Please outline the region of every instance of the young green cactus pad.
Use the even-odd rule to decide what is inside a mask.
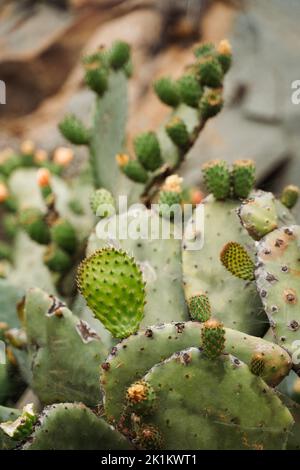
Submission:
[[[201,346],[203,324],[196,322],[189,322],[185,323],[175,323],[156,326],[142,330],[119,343],[113,350],[102,367],[101,384],[104,395],[104,406],[106,415],[109,421],[118,423],[123,413],[123,404],[126,391],[130,385],[143,377],[151,367],[169,357],[177,351],[193,346],[197,347]],[[287,352],[278,346],[260,338],[247,335],[225,327],[226,352],[230,353],[237,357],[244,362],[250,365],[253,355],[257,353],[262,353],[265,360],[265,366],[262,377],[269,385],[274,386],[282,380],[291,368],[291,359]]]
[[[299,303],[299,274],[300,270],[299,249],[300,227],[296,225],[279,228],[270,233],[259,242],[257,254],[257,265],[255,273],[258,291],[269,319],[275,342],[281,345],[293,355],[293,342],[299,340],[300,326]]]
[[[220,255],[220,259],[222,263],[229,272],[233,275],[241,279],[250,281],[254,280],[254,263],[246,250],[243,246],[236,242],[228,242],[223,248]]]
[[[299,187],[294,185],[289,185],[284,188],[280,197],[280,199],[283,205],[290,209],[292,209],[296,204],[299,198]]]
[[[208,320],[203,324],[202,333],[202,344],[203,350],[206,356],[210,359],[215,359],[221,355],[224,351],[225,343],[225,331],[222,323],[212,318]]]
[[[189,312],[191,319],[197,321],[201,322],[205,322],[210,319],[211,313],[211,306],[208,298],[207,295],[203,294],[193,295],[189,300],[188,298],[188,304]]]
[[[164,449],[243,449],[285,449],[289,433],[294,422],[290,413],[277,396],[266,385],[261,379],[252,375],[247,366],[232,356],[224,355],[212,362],[196,348],[191,348],[175,354],[165,361],[155,366],[143,378],[149,382],[156,392],[158,397],[158,407],[153,414],[146,418],[146,422],[158,428],[164,441]]]
[[[116,213],[116,205],[115,200],[111,193],[105,189],[101,188],[96,190],[91,194],[90,198],[90,202],[91,208],[93,212],[96,216],[103,217],[109,217]]]
[[[136,154],[138,159],[142,165],[146,170],[153,171],[160,167],[162,163],[161,156],[160,147],[159,142],[154,132],[146,132],[141,134],[140,134],[135,138],[134,145]]]
[[[232,170],[232,176],[234,193],[237,198],[244,198],[248,197],[249,193],[253,189],[255,181],[255,163],[251,160],[238,160],[234,162]]]
[[[78,274],[77,281],[79,289],[94,314],[115,337],[120,338],[124,338],[137,331],[144,314],[145,294],[145,290],[141,272],[133,258],[129,256],[123,251],[112,248],[106,248],[97,251],[83,261],[78,270]]]
[[[22,450],[102,450],[108,449],[121,450],[131,449],[132,447],[128,441],[116,430],[110,426],[93,412],[81,403],[59,403],[45,408],[40,417],[29,440],[23,445]]]
[[[223,265],[220,260],[220,252],[227,243],[234,241],[246,247],[250,256],[254,261],[255,249],[255,243],[241,225],[236,211],[239,206],[238,202],[234,200],[216,201],[211,194],[194,210],[194,217],[202,217],[204,211],[204,232],[197,235],[204,237],[204,243],[202,248],[197,250],[188,250],[190,239],[185,235],[183,242],[183,276],[185,295],[187,300],[201,291],[207,295],[210,301],[214,316],[224,323],[226,327],[237,329],[246,333],[261,336],[263,335],[268,324],[267,318],[263,311],[261,301],[257,292],[255,284],[232,276]]]
[[[50,404],[62,401],[81,401],[91,406],[97,406],[101,398],[98,382],[99,372],[99,365],[107,355],[107,350],[97,333],[87,323],[74,315],[57,299],[38,289],[31,289],[26,296],[24,326],[26,330],[32,373],[32,387],[44,404]]]
[[[24,208],[20,214],[20,223],[22,228],[27,232],[31,239],[41,244],[48,244],[50,240],[50,232],[45,220],[45,215],[39,209],[35,208]]]
[[[202,169],[205,183],[208,189],[214,196],[218,200],[222,200],[227,198],[230,194],[230,173],[227,165],[225,161],[217,160],[213,160],[203,165]]]
[[[87,254],[90,255],[113,241],[116,246],[132,254],[143,272],[146,291],[146,304],[144,308],[144,316],[140,326],[147,326],[164,322],[176,321],[180,322],[188,320],[187,308],[184,296],[182,281],[181,239],[175,238],[175,227],[167,221],[164,227],[164,219],[159,216],[156,211],[142,208],[142,210],[125,212],[115,216],[111,220],[112,227],[116,226],[120,229],[117,234],[110,234],[110,230],[105,230],[101,233],[92,233],[89,240]],[[136,228],[133,238],[121,235],[126,233],[126,229],[131,226]],[[164,238],[159,234],[164,234],[165,226],[171,236]],[[178,178],[172,178],[173,186],[178,188]]]
[[[73,254],[76,249],[78,241],[77,240],[77,236],[75,230],[73,226],[69,221],[62,218],[57,218],[53,223],[50,230],[52,241],[57,244],[57,246],[64,250],[68,253]]]
[[[10,437],[14,440],[21,440],[28,436],[32,431],[34,425],[37,419],[37,415],[34,410],[33,404],[29,404],[24,406],[23,410],[20,416],[15,419],[17,420],[12,421],[2,422],[0,425],[0,429]]]
[[[250,367],[249,367],[251,371],[254,375],[261,376],[262,376],[263,372],[264,372],[265,362],[264,355],[260,353],[255,353],[257,354],[254,354],[251,360]]]
[[[178,88],[176,83],[171,78],[167,77],[163,77],[158,80],[154,83],[154,89],[157,95],[161,101],[165,104],[169,106],[174,107],[178,106],[180,102],[180,96]]]
[[[59,128],[62,134],[72,143],[76,145],[88,145],[90,140],[90,133],[88,129],[84,125],[80,119],[74,115],[67,115],[59,125]]]
[[[241,206],[239,210],[239,216],[243,225],[254,239],[258,240],[268,233],[278,227],[278,220],[274,197],[272,193],[268,193],[261,191],[257,191],[250,199],[245,201]]]
[[[147,414],[152,412],[155,406],[156,402],[156,396],[154,391],[150,385],[146,382],[141,380],[136,382],[129,387],[126,392],[126,400],[130,411],[140,414]]]

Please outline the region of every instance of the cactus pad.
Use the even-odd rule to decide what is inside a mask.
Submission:
[[[226,199],[230,194],[230,174],[226,162],[217,160],[213,160],[203,165],[202,169],[204,177],[205,183],[210,193],[212,193],[217,200],[221,199]]]
[[[278,224],[278,220],[274,197],[272,193],[268,193],[261,191],[257,191],[254,196],[242,204],[239,210],[239,216],[243,225],[254,239],[258,240],[268,233],[277,228]]]
[[[243,246],[238,243],[234,242],[228,242],[223,248],[220,255],[220,259],[222,263],[229,272],[233,275],[241,279],[248,280],[250,281],[254,280],[254,264],[251,258]]]
[[[189,313],[192,320],[201,322],[205,322],[210,319],[211,313],[211,306],[208,297],[204,294],[199,294],[191,297],[188,301]]]

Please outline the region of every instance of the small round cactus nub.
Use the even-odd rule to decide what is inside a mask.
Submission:
[[[253,189],[255,181],[255,163],[251,160],[238,160],[234,162],[232,172],[232,179],[233,185],[234,195],[239,198],[247,198],[251,190]]]
[[[225,331],[222,323],[215,319],[210,319],[204,323],[201,334],[202,338],[202,345],[205,355],[210,359],[214,359],[220,356],[224,352],[225,342]]]
[[[223,248],[220,254],[220,259],[225,268],[233,275],[241,279],[250,281],[254,280],[254,264],[250,257],[248,253],[243,246],[236,242],[228,242]]]
[[[203,294],[198,294],[200,295],[195,295],[191,297],[188,301],[189,312],[191,319],[200,322],[206,322],[211,316],[211,306],[208,298],[207,295]]]
[[[134,440],[135,445],[141,450],[158,450],[162,449],[163,445],[163,439],[159,430],[155,426],[149,425],[141,425],[138,430],[136,434],[136,438]]]
[[[220,42],[217,48],[218,60],[220,63],[222,67],[224,73],[225,73],[230,69],[232,62],[232,49],[230,44],[228,40],[225,39],[221,41]]]
[[[265,366],[265,361],[264,357],[262,353],[255,353],[251,359],[250,365],[250,369],[253,374],[257,376],[262,376],[264,372]]]
[[[74,152],[71,148],[65,147],[59,147],[54,151],[53,158],[53,164],[65,167],[69,165],[72,161],[74,158]]]
[[[230,196],[231,182],[230,173],[226,162],[221,160],[213,160],[208,162],[203,165],[202,170],[204,176],[204,180],[207,187],[208,191],[214,195],[215,199],[219,200],[223,200]]]
[[[182,102],[183,102],[189,106],[197,108],[199,104],[199,101],[203,93],[203,90],[197,79],[194,75],[190,74],[183,76],[177,80],[177,85]]]
[[[162,102],[169,106],[174,107],[178,106],[180,102],[180,97],[176,82],[171,79],[167,77],[163,77],[154,83],[154,88],[155,92],[159,98]]]
[[[137,136],[134,141],[134,146],[137,157],[139,161],[145,169],[150,171],[154,171],[160,167],[162,163],[159,141],[155,133],[153,132],[146,132]]]
[[[203,56],[211,55],[214,53],[215,49],[215,45],[212,43],[208,42],[205,42],[203,43],[196,44],[195,48],[194,46],[194,54],[196,58],[199,58]]]
[[[104,188],[96,189],[92,194],[90,198],[90,203],[92,211],[95,215],[103,218],[110,217],[116,213],[116,207],[115,200],[113,196],[109,191]]]
[[[139,414],[149,414],[154,410],[156,401],[156,394],[152,386],[145,381],[144,380],[140,380],[131,385],[127,390],[126,395],[127,404],[132,411]]]
[[[134,259],[121,250],[117,250],[113,248],[107,248],[97,251],[82,262],[78,270],[77,283],[79,290],[86,300],[87,304],[94,314],[115,337],[120,338],[124,338],[136,332],[143,317],[145,300],[145,288],[141,272]]]
[[[45,264],[49,269],[55,273],[64,273],[70,268],[72,263],[69,255],[55,244],[50,244],[47,248],[45,252],[43,260]]]
[[[68,221],[59,217],[57,220],[55,220],[50,229],[51,237],[53,242],[57,244],[57,246],[68,253],[73,254],[77,247],[77,238],[75,230],[72,224]]]
[[[0,424],[0,429],[11,438],[15,440],[20,440],[26,438],[32,431],[35,423],[38,417],[34,410],[33,404],[28,404],[23,407],[22,414],[14,421],[10,421],[4,422]]]
[[[65,116],[58,126],[60,131],[65,138],[70,142],[76,145],[88,145],[90,140],[90,134],[89,130],[85,127],[83,123],[79,118],[72,114]]]
[[[102,96],[108,87],[108,75],[109,73],[107,68],[102,64],[100,60],[96,59],[97,60],[85,62],[85,81],[87,86],[100,96]]]
[[[224,73],[222,68],[218,60],[212,55],[206,55],[199,58],[197,62],[197,67],[199,80],[202,86],[206,86],[214,88],[218,88],[222,86],[223,79],[224,77]]]
[[[188,148],[190,145],[190,138],[188,130],[186,125],[184,121],[180,118],[176,116],[173,116],[169,121],[166,126],[166,131],[168,135],[177,147],[184,150]]]
[[[291,209],[295,206],[298,200],[300,192],[299,187],[294,185],[289,185],[284,188],[280,197],[281,202],[288,208]]]
[[[24,208],[20,213],[19,218],[20,224],[22,228],[26,231],[30,238],[40,244],[48,244],[50,241],[50,233],[49,228],[46,223],[44,215],[38,208]]]
[[[209,89],[208,87],[205,91],[200,100],[199,107],[203,119],[208,119],[214,116],[220,112],[222,108],[224,103],[222,95],[222,89]]]
[[[117,155],[117,160],[121,169],[126,176],[133,181],[137,183],[146,183],[148,180],[148,174],[144,167],[142,166],[138,160],[129,160],[128,158],[128,162],[124,164],[120,163],[119,155]]]
[[[130,48],[129,44],[123,41],[115,41],[112,46],[109,52],[108,53],[109,63],[114,69],[118,69],[124,67],[128,62],[130,58]]]

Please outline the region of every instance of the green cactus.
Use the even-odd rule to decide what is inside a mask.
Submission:
[[[37,419],[36,411],[34,411],[33,404],[29,404],[24,406],[21,414],[13,421],[8,421],[0,423],[0,429],[12,439],[18,441],[23,439],[27,437],[32,431],[34,425]]]
[[[129,387],[126,392],[126,399],[127,405],[130,411],[143,415],[147,414],[152,413],[155,407],[156,403],[156,396],[154,391],[150,385],[144,381],[137,381]]]
[[[209,359],[215,359],[221,355],[224,351],[225,343],[225,331],[222,323],[217,320],[213,319],[209,319],[203,324],[202,333],[202,345],[204,353]]]
[[[94,191],[90,197],[90,202],[91,208],[93,212],[96,216],[104,217],[109,217],[115,214],[116,210],[116,205],[115,200],[110,192],[103,188]]]
[[[250,192],[254,186],[255,180],[255,163],[251,160],[239,160],[234,162],[232,172],[232,176],[234,193],[237,198],[247,198]]]
[[[21,414],[20,410],[0,406],[0,426],[3,422],[12,421],[16,420],[20,415]],[[15,448],[18,443],[18,442],[14,440],[5,433],[0,427],[0,450],[9,450]]]
[[[230,194],[230,174],[226,162],[222,161],[215,160],[209,162],[204,165],[202,169],[204,177],[205,183],[208,189],[214,196],[216,200],[222,200],[227,198]]]
[[[79,118],[74,115],[67,115],[59,125],[59,128],[62,134],[72,143],[76,145],[88,145],[90,140],[90,133],[88,129],[86,129],[84,125]]]
[[[189,313],[192,320],[195,320],[201,322],[205,322],[210,319],[211,313],[211,306],[208,297],[204,294],[199,294],[191,297],[188,301]]]

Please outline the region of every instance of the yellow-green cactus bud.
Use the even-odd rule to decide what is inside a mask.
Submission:
[[[123,41],[115,41],[112,46],[108,54],[109,63],[114,69],[118,69],[124,67],[128,62],[130,58],[130,48],[129,44]]]
[[[234,195],[239,198],[247,198],[251,190],[253,189],[255,181],[255,163],[251,160],[238,160],[234,162],[232,172],[232,179],[233,185]]]
[[[59,125],[59,129],[63,136],[70,142],[76,145],[88,145],[90,138],[90,131],[86,128],[81,120],[76,116],[71,114],[64,117],[63,121],[61,121]]]
[[[52,241],[57,244],[58,247],[71,254],[73,254],[76,249],[77,245],[77,238],[75,230],[72,224],[68,221],[59,217],[57,220],[55,220],[50,229]]]
[[[154,88],[155,92],[161,101],[167,105],[173,107],[177,107],[180,102],[180,97],[176,82],[171,79],[167,77],[163,77],[154,83]]]
[[[177,85],[180,96],[182,101],[189,106],[197,108],[199,104],[199,101],[203,93],[203,89],[194,75],[190,74],[189,75],[185,75],[181,77],[181,78],[177,80]]]
[[[191,297],[188,301],[188,303],[189,313],[192,320],[200,322],[206,322],[211,316],[211,306],[207,295],[205,294],[198,294],[200,295],[195,295]]]
[[[214,116],[220,112],[222,108],[224,103],[222,95],[222,89],[210,89],[206,89],[201,98],[199,104],[199,109],[204,120],[208,119]]]
[[[180,148],[181,149],[186,150],[190,145],[191,141],[186,124],[184,122],[181,118],[175,116],[170,119],[166,126],[166,131],[169,136],[176,146]]]
[[[295,206],[299,198],[300,191],[298,186],[293,185],[289,185],[284,188],[280,197],[281,202],[288,208],[291,209]]]
[[[56,273],[64,273],[70,268],[72,263],[69,254],[64,251],[55,244],[52,244],[48,246],[46,251],[44,255],[44,262],[47,267],[52,271]]]
[[[209,192],[212,193],[217,200],[223,200],[230,196],[231,185],[231,181],[230,174],[227,163],[221,160],[213,160],[204,164],[202,168],[205,183]]]
[[[91,209],[96,216],[104,218],[112,216],[116,213],[116,207],[115,200],[111,193],[107,190],[103,188],[98,189],[91,195],[90,200]]]
[[[145,169],[150,171],[154,171],[160,167],[162,163],[161,153],[158,138],[154,132],[146,132],[137,136],[134,141],[134,146],[137,157],[139,161]]]
[[[228,242],[223,248],[220,254],[220,259],[225,268],[233,275],[238,278],[250,281],[254,280],[254,264],[248,253],[243,246],[236,242]]]
[[[210,319],[204,323],[203,326],[201,336],[202,334],[202,347],[206,356],[210,359],[214,359],[220,356],[224,352],[225,342],[225,332],[223,324],[219,321],[214,319]]]

